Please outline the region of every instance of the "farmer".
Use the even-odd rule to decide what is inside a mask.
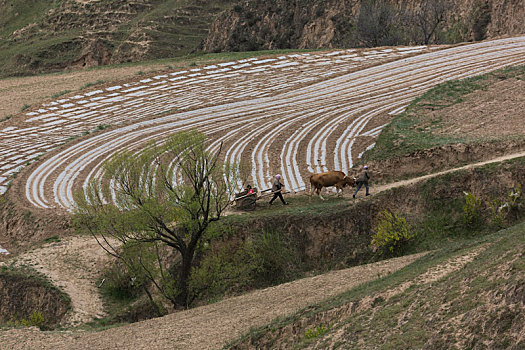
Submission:
[[[366,196],[369,196],[369,184],[368,182],[370,178],[370,176],[368,172],[368,166],[366,165],[362,168],[364,169],[362,173],[360,175],[357,180],[357,187],[353,195],[354,200],[356,197],[356,195],[363,185],[365,185],[366,189]]]
[[[245,193],[245,195],[249,194],[253,194],[254,192],[254,191],[251,185],[248,184],[245,189],[244,195]]]
[[[275,179],[272,186],[272,193],[274,194],[272,199],[270,200],[269,204],[272,205],[274,200],[279,197],[282,202],[284,205],[288,205],[288,202],[285,201],[282,195],[282,187],[284,187],[284,185],[280,182],[281,176],[282,175],[279,174],[275,175]]]

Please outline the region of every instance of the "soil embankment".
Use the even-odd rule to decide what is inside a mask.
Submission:
[[[283,317],[300,309],[366,282],[391,273],[416,260],[420,255],[414,255],[329,273],[324,275],[304,279],[269,288],[186,311],[172,314],[159,318],[94,333],[44,333],[32,330],[17,329],[6,332],[0,332],[0,343],[9,348],[18,349],[52,349],[56,350],[69,349],[121,349],[125,348],[144,349],[165,349],[169,348],[194,349],[218,349],[234,338],[248,331],[251,327],[264,325],[277,317]]]
[[[22,324],[37,325],[43,328],[52,328],[59,324],[70,307],[69,300],[64,294],[41,279],[36,277],[28,277],[25,275],[0,270],[0,323],[12,322],[14,324]],[[4,347],[1,342],[0,347]]]

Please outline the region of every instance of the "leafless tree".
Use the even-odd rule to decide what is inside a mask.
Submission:
[[[446,15],[450,8],[450,0],[422,0],[419,5],[415,10],[413,16],[413,23],[416,28],[415,35],[415,42],[427,45],[436,41],[436,33],[441,24],[446,20]]]
[[[398,29],[399,18],[399,13],[393,5],[388,0],[362,0],[357,22],[357,35],[360,45],[368,47],[374,47],[386,45],[397,45],[400,39]]]

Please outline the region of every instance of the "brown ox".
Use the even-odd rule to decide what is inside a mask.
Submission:
[[[328,171],[328,172],[313,174],[310,177],[311,190],[310,197],[313,195],[314,191],[316,191],[320,198],[324,200],[321,194],[321,190],[323,187],[327,187],[336,186],[338,196],[343,194],[343,189],[346,185],[353,186],[355,185],[355,179],[346,175],[343,171]],[[339,194],[339,190],[341,191]]]

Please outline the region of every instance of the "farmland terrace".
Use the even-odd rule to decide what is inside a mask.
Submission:
[[[213,149],[223,143],[223,158],[232,161],[245,161],[252,166],[251,180],[259,189],[268,187],[274,173],[282,173],[287,187],[295,191],[305,190],[305,179],[310,173],[336,168],[349,172],[366,150],[372,148],[383,128],[415,98],[438,84],[449,80],[469,77],[525,62],[525,36],[451,47],[399,47],[290,54],[246,59],[160,73],[96,87],[50,100],[0,124],[0,189],[20,206],[38,214],[59,212],[65,213],[74,206],[73,193],[92,180],[101,178],[103,162],[124,148],[140,151],[150,141],[161,142],[174,132],[196,128],[208,135]],[[315,285],[326,290],[315,297],[334,295],[333,285],[351,286],[369,279],[356,280],[357,269],[332,273],[332,285],[320,277],[280,286],[245,297],[248,303],[233,300],[213,305],[188,311],[183,316],[176,314],[99,333],[44,333],[33,330],[12,330],[0,333],[0,344],[16,347],[24,343],[27,348],[69,348],[72,343],[85,348],[131,347],[130,342],[137,348],[165,348],[174,344],[173,326],[175,318],[183,328],[186,316],[207,325],[206,332],[197,327],[195,334],[214,336],[207,347],[215,348],[233,336],[246,331],[258,321],[259,325],[275,317],[284,315],[318,300],[309,295],[297,298],[297,293],[305,291],[305,285]],[[413,261],[417,257],[404,257],[395,268],[381,264],[364,268],[368,278],[386,274]],[[69,242],[56,247],[41,259],[43,265],[56,267],[57,256]],[[198,347],[200,337],[181,332],[177,345]],[[246,309],[257,307],[269,311],[263,318],[262,313],[252,312],[252,319],[235,328],[246,316]],[[260,300],[266,300],[283,308],[276,314]],[[102,312],[99,303],[84,318],[89,319]],[[72,254],[82,255],[94,246],[86,244]],[[221,328],[208,320],[214,315],[222,321]],[[161,334],[148,333],[151,327],[160,326]],[[95,254],[85,262],[91,264],[97,259]],[[64,278],[62,286],[74,283]],[[269,292],[280,298],[263,296]],[[95,289],[91,279],[87,288]],[[301,301],[291,306],[288,300]],[[231,319],[223,317],[229,312],[233,315]],[[7,254],[7,250],[0,248],[0,254]]]
[[[242,161],[251,164],[251,181],[259,188],[269,188],[273,174],[282,173],[287,188],[297,192],[305,189],[305,180],[310,173],[338,169],[351,173],[354,164],[366,150],[372,148],[383,127],[413,99],[438,84],[453,79],[464,78],[525,62],[525,36],[451,47],[401,47],[288,54],[274,57],[251,58],[162,73],[70,94],[24,111],[23,116],[2,122],[0,128],[0,193],[6,192],[10,183],[12,196],[29,209],[64,211],[72,208],[74,190],[101,176],[103,162],[122,149],[140,150],[149,141],[159,142],[180,130],[198,129],[212,140],[210,147],[216,148],[223,142],[223,155],[227,161]]]

